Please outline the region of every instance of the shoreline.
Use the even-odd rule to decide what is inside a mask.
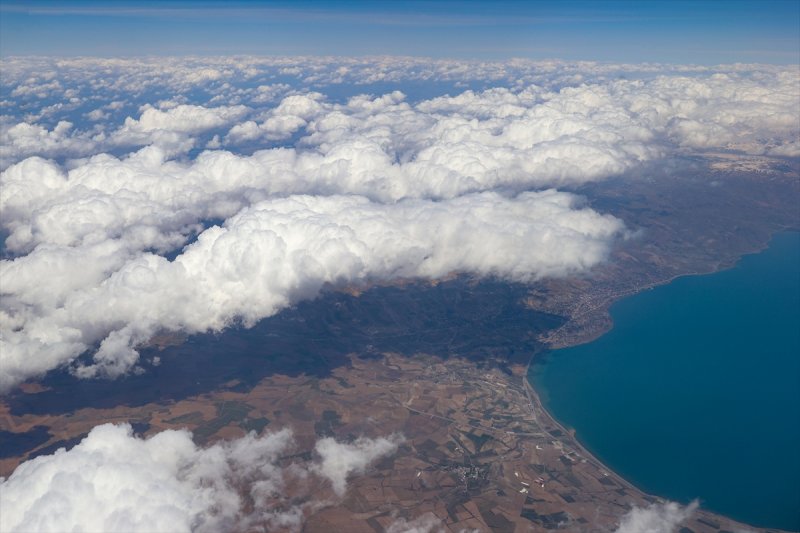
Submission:
[[[766,240],[759,245],[741,253],[736,257],[727,261],[721,261],[709,269],[697,270],[677,274],[643,283],[606,296],[598,303],[583,309],[579,308],[569,313],[567,320],[562,326],[540,337],[540,341],[547,345],[548,351],[570,348],[593,342],[613,328],[613,323],[609,311],[610,307],[620,300],[654,288],[667,285],[678,279],[685,277],[710,275],[735,268],[744,257],[758,254],[768,249],[775,236],[784,233],[800,233],[800,226],[792,224],[784,226],[773,231]],[[587,329],[586,325],[592,318],[606,321],[603,328]],[[570,326],[577,328],[571,332],[565,331]]]
[[[674,501],[667,498],[646,492],[611,468],[594,454],[587,449],[577,436],[577,432],[566,427],[549,412],[542,404],[538,394],[528,380],[527,373],[534,356],[525,368],[526,372],[523,381],[523,385],[534,419],[546,418],[547,423],[562,432],[562,437],[552,437],[564,441],[568,441],[577,453],[585,459],[592,462],[608,476],[625,488],[641,495],[653,504],[659,503],[663,504]],[[689,515],[697,519],[703,519],[707,522],[717,523],[721,520],[737,527],[744,528],[738,531],[754,533],[758,531],[766,533],[797,533],[790,530],[760,527],[738,521],[723,514],[699,507]],[[687,504],[675,502],[685,507],[699,501],[694,500]]]
[[[623,486],[659,503],[672,501],[666,498],[646,492],[611,468],[588,449],[579,439],[575,430],[567,427],[545,408],[538,393],[529,380],[530,367],[551,351],[569,348],[593,342],[610,331],[614,326],[610,311],[611,306],[623,299],[660,286],[665,286],[682,277],[709,275],[731,269],[737,266],[744,257],[761,253],[769,248],[770,244],[776,236],[782,233],[800,233],[800,228],[791,226],[774,231],[764,243],[751,251],[743,253],[731,262],[722,262],[709,271],[683,273],[625,290],[603,300],[601,304],[589,308],[570,316],[565,324],[555,331],[557,332],[571,324],[576,325],[574,321],[594,316],[601,319],[606,319],[606,327],[580,335],[582,325],[578,322],[578,335],[570,341],[552,344],[548,338],[541,339],[548,347],[543,352],[531,355],[524,368],[523,385],[534,418],[545,417],[548,424],[562,432],[564,440],[568,440],[577,452],[603,469],[608,475]],[[737,521],[723,514],[699,508],[692,514],[713,519],[723,518],[738,525],[757,531],[790,533],[789,530],[755,526]]]
[[[524,387],[527,396],[532,410],[534,418],[538,419],[540,415],[546,416],[548,423],[559,430],[572,441],[578,451],[587,458],[595,462],[612,477],[622,485],[627,488],[643,494],[647,494],[607,465],[585,447],[577,437],[576,431],[565,426],[558,420],[544,407],[538,394],[531,384],[527,376],[530,366],[533,362],[533,356],[530,362],[525,368]],[[666,501],[666,499],[657,496],[653,496],[660,500]]]

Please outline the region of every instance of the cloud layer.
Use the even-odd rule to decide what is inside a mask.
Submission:
[[[332,102],[320,91],[279,83],[251,87],[246,67],[232,72],[233,78],[200,98],[184,84],[162,79],[172,97],[155,102],[142,101],[142,83],[129,82],[136,97],[117,86],[99,106],[78,113],[90,105],[92,96],[74,96],[68,101],[46,105],[58,92],[20,91],[26,81],[14,80],[4,88],[14,100],[33,99],[25,107],[40,108],[37,114],[14,113],[13,100],[2,100],[13,113],[0,117],[3,168],[28,156],[81,157],[102,150],[116,150],[156,143],[178,154],[202,146],[235,148],[242,143],[285,141],[295,134],[303,138],[300,146],[326,152],[356,138],[376,143],[389,157],[406,163],[417,159],[431,164],[434,155],[464,157],[458,150],[475,151],[472,158],[488,172],[519,167],[529,178],[509,177],[538,184],[603,178],[628,169],[644,160],[662,157],[676,150],[730,149],[747,153],[798,156],[798,113],[797,109],[800,75],[797,68],[729,66],[716,71],[634,69],[627,65],[607,66],[585,64],[586,71],[578,77],[573,64],[528,64],[514,83],[481,91],[456,91],[460,94],[404,103],[405,96],[396,90],[376,99],[357,95],[344,102]],[[84,116],[93,121],[82,130],[74,124]],[[41,86],[50,88],[57,80],[46,79]],[[90,89],[70,89],[78,95]],[[97,74],[90,67],[87,77]],[[587,165],[575,164],[585,158]]]
[[[0,176],[0,216],[8,258],[0,262],[0,391],[66,364],[80,377],[118,376],[137,366],[136,346],[161,329],[194,332],[222,329],[234,323],[252,324],[330,286],[402,278],[435,278],[455,272],[522,281],[584,272],[604,259],[617,238],[627,235],[623,222],[597,212],[571,193],[554,190],[621,175],[632,176],[644,163],[708,149],[797,157],[800,77],[796,68],[737,65],[717,68],[516,61],[487,63],[393,58],[342,59],[241,57],[176,60],[5,59],[0,118],[3,172]],[[433,97],[411,99],[395,89],[378,96],[360,94],[360,87],[389,82],[413,85],[420,82],[447,84]],[[458,84],[475,84],[480,78],[505,87],[449,92]],[[326,95],[326,87],[354,85],[346,97]]]
[[[402,278],[437,278],[453,272],[467,272],[523,281],[580,271],[604,259],[610,239],[624,230],[620,221],[581,207],[576,196],[551,190],[521,194],[511,199],[492,193],[469,195],[447,201],[413,200],[385,205],[357,196],[293,196],[256,203],[228,219],[224,225],[207,229],[172,262],[157,254],[136,252],[123,239],[108,239],[79,246],[40,245],[28,255],[0,264],[5,304],[2,325],[3,382],[6,386],[69,361],[99,341],[93,364],[77,370],[81,376],[116,376],[129,370],[138,361],[134,347],[161,329],[195,332],[221,329],[238,320],[250,325],[302,299],[313,297],[325,286]]]
[[[84,440],[69,451],[62,449],[52,455],[41,456],[21,464],[7,480],[0,479],[0,530],[9,532],[36,531],[41,533],[70,531],[137,532],[212,532],[248,529],[252,527],[292,531],[300,530],[306,512],[330,504],[333,500],[320,499],[320,491],[311,488],[320,482],[311,476],[329,480],[338,496],[345,494],[347,477],[354,473],[363,473],[369,464],[380,457],[394,453],[401,439],[397,436],[375,439],[360,438],[352,444],[340,443],[330,438],[318,441],[316,448],[321,458],[317,463],[287,463],[280,458],[293,450],[292,432],[284,430],[259,437],[252,433],[237,440],[221,442],[207,448],[199,448],[193,443],[190,432],[167,430],[146,439],[133,435],[131,426],[106,424],[94,428]]]

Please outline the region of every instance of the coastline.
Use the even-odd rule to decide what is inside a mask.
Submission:
[[[539,339],[548,346],[548,351],[569,348],[592,342],[609,332],[614,327],[609,310],[615,303],[623,299],[657,287],[668,285],[679,278],[710,275],[734,268],[746,256],[758,254],[766,250],[774,237],[780,233],[789,232],[800,232],[800,228],[788,227],[775,231],[763,245],[755,249],[743,253],[731,262],[722,262],[709,270],[700,270],[683,273],[679,273],[669,277],[642,284],[607,296],[598,304],[569,315],[567,322],[560,328]],[[581,331],[587,319],[593,318],[605,322],[605,327],[586,331]],[[577,326],[581,336],[576,336],[574,332],[563,334],[558,332],[569,326]],[[560,336],[567,335],[569,340],[552,341],[553,336]],[[531,356],[532,363],[535,356]]]
[[[351,324],[353,316],[382,317],[381,309],[396,309],[401,303],[409,322],[395,325],[385,336],[370,334],[370,344],[381,338],[394,339],[389,346],[368,349],[363,360],[350,353],[347,366],[328,359],[332,374],[316,376],[275,370],[247,385],[253,374],[203,390],[192,390],[165,409],[159,398],[143,406],[113,406],[113,410],[98,412],[91,405],[53,422],[53,434],[78,436],[100,421],[145,421],[150,424],[149,434],[179,426],[201,433],[205,443],[234,437],[249,427],[249,421],[232,419],[218,407],[229,402],[252,409],[252,418],[269,421],[273,428],[291,425],[304,444],[313,443],[321,431],[314,422],[338,413],[337,422],[324,428],[336,435],[381,435],[396,431],[408,436],[409,447],[399,451],[395,460],[382,465],[354,484],[354,501],[380,490],[396,491],[355,513],[344,504],[310,517],[308,531],[329,531],[328,517],[334,515],[356,521],[377,519],[388,500],[400,504],[410,513],[428,512],[425,502],[434,501],[467,506],[472,514],[452,518],[446,505],[433,509],[442,521],[454,520],[479,530],[491,530],[485,519],[514,522],[524,531],[565,520],[574,526],[567,531],[615,531],[622,516],[633,508],[643,509],[668,500],[644,492],[592,454],[572,431],[548,412],[527,376],[531,366],[543,353],[537,350],[535,330],[546,325],[519,305],[525,287],[499,283],[469,286],[469,294],[483,305],[451,305],[453,300],[439,296],[436,290],[406,292],[383,287],[352,297],[359,304],[336,324]],[[463,336],[452,357],[438,357],[407,344],[410,330],[419,338],[419,321],[444,309],[465,310],[456,322],[466,324],[455,337],[448,327],[447,342]],[[468,356],[483,352],[487,331],[503,332],[492,346],[518,345],[523,333],[533,351],[523,350],[508,369],[488,369]],[[716,533],[735,531],[780,531],[752,527],[700,508],[685,524],[694,533]],[[688,274],[681,274],[659,283],[633,283],[629,277],[613,300],[606,289],[595,292],[611,305],[622,298]],[[197,358],[200,345],[194,341],[171,346],[161,341],[164,346],[162,372],[179,359],[167,354],[188,349]],[[8,425],[40,423],[41,418],[8,412]],[[291,332],[281,328],[298,326],[289,313],[269,326],[270,331]],[[356,339],[355,348],[364,344],[352,331],[335,329],[337,339]],[[253,339],[261,347],[262,337],[256,328],[236,334]],[[465,281],[455,280],[446,290],[463,295]],[[298,337],[319,339],[330,337],[312,332]],[[734,265],[744,255],[714,264]],[[505,309],[510,311],[517,325],[510,325]],[[331,292],[332,301],[347,297]],[[477,346],[469,342],[473,337],[481,340]],[[523,383],[516,381],[524,368]],[[328,307],[315,306],[317,314]],[[186,423],[187,414],[198,417]],[[257,369],[264,370],[259,356]],[[595,305],[595,311],[609,308]]]
[[[545,409],[536,391],[530,384],[526,374],[529,369],[530,363],[525,367],[526,371],[523,381],[524,390],[528,398],[533,416],[538,419],[546,418],[546,423],[560,430],[563,435],[562,440],[568,440],[578,454],[604,471],[612,479],[627,489],[640,494],[646,499],[654,503],[665,503],[670,501],[663,497],[647,493],[628,480],[604,463],[581,443],[575,431],[566,427]],[[797,533],[792,531],[773,528],[763,528],[740,522],[718,513],[701,508],[697,508],[692,514],[693,518],[702,520],[706,523],[721,525],[723,521],[729,526],[737,527],[739,531],[745,532],[782,533]]]
[[[599,303],[588,308],[580,309],[569,317],[563,327],[539,339],[547,345],[546,351],[531,356],[524,368],[523,385],[534,419],[545,418],[545,424],[558,429],[575,449],[579,453],[607,472],[608,476],[627,488],[635,491],[657,502],[667,502],[666,498],[645,492],[604,463],[580,441],[575,430],[567,427],[545,408],[538,393],[529,380],[530,368],[544,355],[551,351],[587,344],[601,337],[610,331],[614,326],[610,311],[611,306],[623,299],[660,286],[665,286],[680,278],[686,277],[710,275],[736,267],[744,257],[758,254],[768,249],[775,236],[784,233],[800,233],[800,228],[792,225],[777,229],[761,244],[731,260],[719,262],[714,268],[683,273],[635,286],[606,297]],[[759,527],[736,521],[721,514],[699,508],[693,514],[715,521],[722,519],[750,530],[768,532],[787,532],[791,530]],[[576,329],[568,333],[561,331],[571,327]],[[605,327],[595,327],[599,321]],[[586,328],[594,322],[595,328]]]
[[[525,368],[525,376],[523,381],[524,389],[528,398],[534,418],[546,417],[548,425],[553,426],[559,430],[572,441],[577,450],[588,459],[593,461],[624,487],[644,494],[639,488],[609,467],[598,458],[583,445],[577,437],[575,431],[565,426],[550,413],[544,407],[538,394],[531,384],[527,377],[530,365],[533,361],[533,357],[530,362]]]

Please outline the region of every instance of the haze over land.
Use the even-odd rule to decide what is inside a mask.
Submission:
[[[740,62],[713,64],[497,59],[451,59],[394,55],[172,55],[163,57],[58,57],[52,48],[47,55],[17,55],[16,52],[40,52],[15,31],[7,33],[0,83],[0,224],[4,259],[0,262],[0,391],[11,399],[3,407],[0,430],[11,436],[33,431],[40,423],[12,406],[23,395],[47,397],[48,378],[81,391],[81,380],[119,380],[121,386],[154,376],[163,362],[156,349],[183,343],[188,335],[231,334],[341,290],[467,279],[556,288],[543,298],[549,328],[559,316],[573,320],[570,284],[612,277],[612,284],[635,272],[646,281],[627,291],[660,281],[669,268],[685,269],[675,243],[704,241],[715,251],[720,231],[729,231],[744,243],[732,242],[719,261],[761,244],[762,233],[797,224],[790,207],[800,158],[800,65]],[[0,486],[0,530],[62,530],[67,522],[79,529],[183,531],[300,528],[314,514],[345,501],[349,479],[394,455],[430,448],[421,432],[336,432],[347,409],[325,409],[314,439],[302,432],[295,443],[291,426],[264,428],[253,407],[227,419],[225,395],[239,382],[202,393],[223,395],[162,419],[144,438],[129,427],[102,423],[134,420],[99,414],[92,430],[84,427],[27,447],[26,454],[65,439],[81,442],[69,451],[34,455],[6,454],[20,464]],[[689,237],[663,237],[653,222],[660,214],[626,216],[627,205],[696,175],[714,208],[707,228],[694,226]],[[694,507],[655,501],[651,507],[625,502],[597,523],[608,531],[669,531],[694,512]],[[42,3],[40,12],[11,4],[3,12],[5,23],[82,17],[87,24],[125,16],[124,12],[75,3],[61,13],[55,4]],[[390,532],[444,527],[436,509],[411,515],[379,515]],[[764,218],[740,227],[723,206],[751,207]],[[223,420],[207,432],[212,442],[197,444],[183,428]],[[483,527],[502,513],[483,510],[463,524]],[[191,349],[165,352],[194,374]],[[336,357],[365,353],[379,359],[371,342]],[[617,279],[599,268],[623,264],[629,270]],[[420,410],[411,389],[402,408]],[[68,517],[50,502],[68,502]],[[169,14],[155,9],[156,28]],[[288,407],[268,416],[284,421]],[[632,195],[614,203],[620,190]]]

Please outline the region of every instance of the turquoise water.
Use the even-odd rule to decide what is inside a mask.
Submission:
[[[684,502],[699,498],[703,507],[758,526],[800,530],[800,232],[775,235],[766,251],[745,257],[732,269],[709,275],[685,277],[617,302],[611,308],[615,326],[609,333],[589,344],[552,352],[545,360],[532,366],[530,377],[547,409],[567,427],[575,428],[582,443],[604,463],[647,492]]]

